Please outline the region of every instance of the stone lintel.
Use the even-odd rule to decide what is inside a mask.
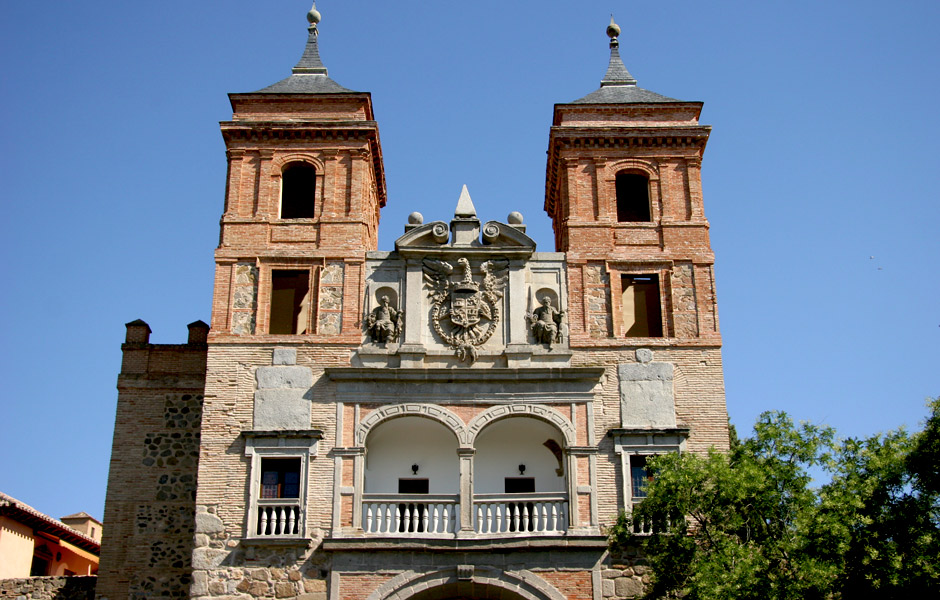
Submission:
[[[302,547],[306,548],[310,547],[313,542],[313,538],[302,537],[294,538],[282,538],[261,537],[257,538],[243,538],[239,540],[239,546],[250,546],[291,547]]]
[[[309,429],[285,430],[250,430],[242,431],[241,435],[246,438],[305,438],[322,439],[323,435],[323,430],[319,429]]]

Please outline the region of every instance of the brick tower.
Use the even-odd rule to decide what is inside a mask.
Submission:
[[[216,254],[216,274],[212,320],[212,342],[219,344],[277,340],[271,336],[305,334],[305,342],[359,342],[357,293],[343,294],[359,288],[364,251],[376,250],[379,210],[386,202],[384,173],[377,125],[374,119],[370,94],[348,90],[330,79],[318,53],[317,11],[311,10],[308,45],[290,77],[254,93],[229,94],[234,114],[231,121],[221,123],[229,168],[220,244]]]
[[[713,267],[714,263],[703,206],[700,171],[702,156],[711,128],[698,123],[703,103],[680,101],[640,88],[620,58],[618,38],[621,29],[612,20],[607,32],[610,39],[610,64],[598,90],[569,104],[556,104],[549,141],[545,209],[553,221],[557,250],[566,252],[570,290],[571,345],[590,356],[592,351],[643,347],[679,365],[687,385],[675,385],[677,423],[695,424],[688,448],[727,447],[727,427]],[[624,406],[623,427],[642,423]],[[621,387],[632,387],[621,374]]]
[[[598,90],[569,104],[556,104],[549,145],[545,209],[552,219],[557,250],[567,252],[571,281],[580,281],[579,299],[572,298],[572,338],[589,345],[611,339],[654,338],[654,345],[720,345],[714,287],[713,262],[703,205],[700,173],[702,156],[711,128],[697,123],[703,103],[674,100],[639,87],[620,59],[618,44],[619,26],[609,26],[611,56],[609,68]],[[600,276],[608,285],[600,288]]]

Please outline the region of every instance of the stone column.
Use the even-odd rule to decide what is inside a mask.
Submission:
[[[458,448],[458,453],[460,469],[459,474],[460,487],[459,496],[460,507],[459,520],[459,531],[461,534],[465,532],[471,533],[474,531],[473,516],[473,460],[475,448]]]
[[[567,484],[569,500],[569,529],[578,529],[580,525],[578,490],[577,482],[578,476],[577,459],[575,455],[570,452],[570,449],[566,449],[566,453],[568,478]]]

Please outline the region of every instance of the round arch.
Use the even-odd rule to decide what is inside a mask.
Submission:
[[[659,181],[659,175],[658,166],[655,162],[636,158],[629,158],[610,163],[606,167],[606,179],[613,180],[619,172],[636,172],[641,173],[646,176],[651,181]]]
[[[442,570],[420,574],[410,571],[401,574],[382,585],[369,595],[367,600],[387,600],[393,596],[399,600],[442,600],[461,597],[483,598],[494,600],[566,600],[565,596],[549,583],[531,571],[505,571],[491,567],[458,566]]]
[[[310,154],[293,152],[288,154],[278,154],[273,157],[271,163],[274,168],[270,170],[272,177],[279,179],[282,175],[284,168],[293,163],[304,163],[313,166],[316,170],[318,178],[324,173],[325,166],[322,160]]]
[[[437,405],[409,403],[407,404],[383,406],[369,413],[359,424],[356,428],[355,435],[356,445],[364,447],[369,434],[378,425],[388,420],[407,416],[422,417],[437,421],[443,425],[455,435],[460,447],[468,447],[469,435],[461,419],[455,414],[447,409]]]
[[[469,436],[469,445],[475,445],[476,439],[486,426],[496,421],[512,417],[532,417],[544,421],[558,429],[564,438],[564,444],[566,448],[576,445],[576,435],[574,426],[569,420],[556,410],[543,405],[531,404],[512,404],[491,407],[478,415],[471,420],[466,429]]]

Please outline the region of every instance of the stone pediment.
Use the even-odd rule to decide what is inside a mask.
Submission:
[[[536,243],[526,235],[521,215],[512,212],[509,218],[514,223],[504,223],[497,221],[487,221],[482,228],[466,187],[464,185],[453,220],[449,224],[443,221],[435,221],[424,225],[422,216],[418,213],[411,214],[405,235],[397,239],[395,243],[396,251],[405,257],[417,253],[426,254],[430,251],[447,253],[451,250],[463,253],[470,251],[498,251],[510,258],[526,258],[535,251]]]
[[[474,249],[521,251],[530,253],[535,251],[535,241],[512,225],[496,221],[489,221],[480,228],[478,221],[475,228],[482,233],[478,238],[474,238],[470,243],[459,243],[444,221],[436,221],[431,223],[419,225],[396,240],[396,250],[404,255],[408,254],[410,250],[426,251],[430,249],[438,250],[457,249],[461,250]],[[452,229],[456,221],[451,223]]]

